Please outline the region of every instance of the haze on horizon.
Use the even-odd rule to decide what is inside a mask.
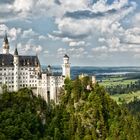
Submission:
[[[0,3],[0,50],[2,53],[2,44],[4,35],[6,30],[8,35],[10,44],[10,50],[12,54],[16,43],[18,48],[19,54],[31,54],[35,55],[37,53],[39,56],[41,64],[62,65],[62,57],[66,52],[70,57],[70,61],[72,65],[77,66],[140,66],[140,1],[132,0],[78,0],[74,1],[70,0],[1,0]]]

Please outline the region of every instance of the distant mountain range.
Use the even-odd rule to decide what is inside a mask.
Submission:
[[[94,67],[90,66],[92,67],[88,66],[89,67],[85,66],[72,66],[71,69],[71,78],[73,79],[77,78],[75,77],[83,73],[86,74],[90,75],[88,76],[95,75],[96,75],[97,78],[101,76],[102,75],[117,75],[131,73],[140,73],[140,67]],[[61,66],[52,66],[53,71],[56,72],[60,73],[62,71]],[[47,66],[42,66],[43,69],[46,69]]]

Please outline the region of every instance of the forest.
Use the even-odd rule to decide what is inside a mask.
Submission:
[[[125,94],[138,91],[140,90],[140,80],[137,80],[137,81],[133,83],[131,82],[130,84],[122,85],[122,84],[111,86],[107,86],[106,89],[107,92],[111,94],[109,95],[121,94]]]
[[[137,98],[134,103],[124,104],[120,106],[113,100],[111,99],[109,94],[106,92],[105,88],[97,84],[93,84],[89,77],[85,77],[81,79],[77,78],[75,80],[65,79],[65,86],[61,90],[59,97],[59,104],[55,104],[52,100],[48,105],[44,100],[39,97],[34,96],[31,90],[26,88],[22,89],[17,92],[9,92],[6,90],[4,90],[3,94],[0,94],[0,140],[133,140],[131,139],[139,140],[140,136],[140,125],[139,108],[136,107],[140,102]]]

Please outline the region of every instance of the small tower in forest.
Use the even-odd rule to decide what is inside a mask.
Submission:
[[[9,43],[7,35],[7,33],[5,33],[3,44],[3,54],[9,54]]]
[[[19,89],[19,59],[17,47],[15,48],[14,57],[14,63],[13,61],[14,65],[14,91],[18,91]]]
[[[62,75],[66,77],[69,77],[70,79],[70,68],[69,57],[66,53],[63,58],[62,71]]]

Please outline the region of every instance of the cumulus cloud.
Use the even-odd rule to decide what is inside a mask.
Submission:
[[[57,51],[57,55],[60,56],[62,56],[67,53],[66,49],[64,48],[59,48]]]
[[[2,9],[0,12],[0,22],[6,22],[10,20],[26,20],[26,19],[32,23],[32,19],[39,18],[37,19],[50,17],[52,18],[56,26],[54,31],[48,33],[47,37],[38,33],[37,33],[31,28],[22,29],[13,27],[9,28],[4,24],[0,24],[0,30],[2,30],[0,36],[4,35],[4,30],[7,30],[8,34],[12,40],[16,40],[20,36],[23,40],[21,42],[21,46],[25,46],[23,50],[25,52],[33,51],[41,52],[43,51],[42,42],[50,40],[54,42],[58,42],[59,41],[65,45],[69,46],[69,48],[62,46],[56,51],[58,56],[68,53],[77,58],[86,57],[91,58],[94,54],[98,59],[98,57],[107,58],[111,58],[113,54],[125,53],[132,54],[139,52],[140,36],[140,14],[138,13],[134,15],[134,19],[131,23],[133,24],[125,26],[124,20],[133,13],[137,6],[136,2],[134,2],[127,0],[113,0],[109,5],[108,0],[100,0],[96,1],[90,0],[78,0],[74,1],[70,0],[25,0],[7,0],[4,2],[0,2],[0,8]],[[6,15],[7,19],[3,16]],[[35,43],[38,41],[40,43]],[[51,44],[50,42],[47,44]],[[49,51],[47,48],[47,52]]]
[[[38,34],[31,29],[27,29],[29,30],[24,30],[22,36],[22,38],[34,38],[38,36]]]
[[[17,39],[17,38],[21,33],[21,28],[14,28],[16,27],[10,28],[4,24],[0,24],[0,38],[3,39],[6,32],[8,34],[9,40],[13,41]]]
[[[39,45],[35,46],[30,44],[26,44],[18,43],[17,45],[18,51],[19,49],[20,54],[25,54],[23,55],[27,54],[25,55],[32,54],[33,55],[41,53],[42,49],[43,50],[42,46]]]
[[[88,44],[84,41],[76,41],[78,42],[73,41],[72,43],[72,40],[69,44],[70,47],[81,47],[79,46],[85,47],[89,45],[90,44]]]

